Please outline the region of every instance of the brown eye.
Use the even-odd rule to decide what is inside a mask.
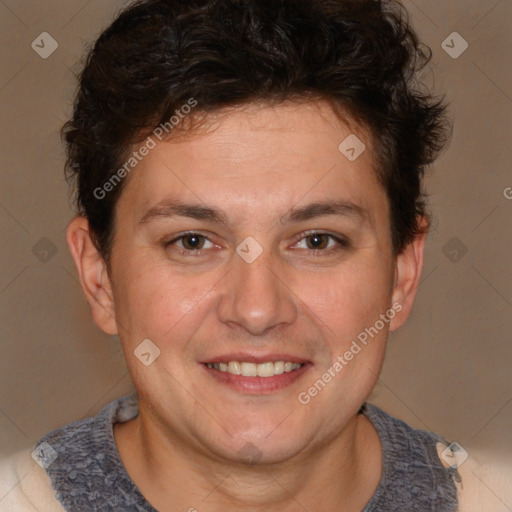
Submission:
[[[344,237],[338,237],[328,233],[316,232],[310,232],[308,233],[304,233],[304,236],[297,242],[296,246],[301,249],[305,249],[312,254],[319,255],[326,255],[341,250],[350,248],[350,242]]]
[[[197,234],[190,234],[182,237],[182,243],[183,247],[187,250],[198,250],[202,249],[204,245],[205,237]]]
[[[168,242],[163,243],[165,248],[172,248],[174,245],[178,251],[182,253],[193,254],[197,252],[199,254],[202,249],[208,249],[213,247],[214,245],[207,237],[198,233],[193,232],[189,233],[186,233]]]
[[[328,245],[330,236],[326,234],[316,233],[305,237],[309,249],[325,249]]]

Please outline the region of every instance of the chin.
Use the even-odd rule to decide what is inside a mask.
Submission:
[[[306,442],[298,438],[291,438],[290,434],[294,429],[286,428],[279,432],[274,423],[274,432],[270,429],[266,429],[264,434],[259,434],[237,431],[237,436],[230,437],[226,432],[221,441],[218,436],[204,441],[210,446],[210,451],[225,461],[230,461],[234,463],[240,463],[244,465],[265,464],[273,464],[283,462],[304,450]]]

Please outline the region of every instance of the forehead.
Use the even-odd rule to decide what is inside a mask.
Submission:
[[[209,116],[206,123],[190,131],[178,132],[167,141],[157,143],[139,163],[129,176],[120,201],[129,206],[134,218],[140,218],[152,206],[170,195],[191,201],[226,206],[252,216],[249,206],[258,206],[261,210],[281,208],[287,210],[307,197],[309,202],[326,198],[349,200],[366,208],[376,199],[378,208],[387,207],[382,202],[385,193],[378,182],[373,155],[373,145],[366,129],[355,123],[348,124],[338,117],[326,102],[310,103],[291,103],[272,106],[250,105],[243,108],[231,109]]]

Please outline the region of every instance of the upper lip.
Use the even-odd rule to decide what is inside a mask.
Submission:
[[[240,352],[236,353],[232,353],[219,356],[214,356],[201,362],[204,364],[209,363],[217,364],[222,362],[224,363],[232,361],[245,362],[249,362],[257,364],[268,362],[275,362],[280,361],[296,363],[301,363],[301,364],[309,362],[308,360],[300,357],[288,354],[278,353],[258,354],[258,355],[247,353]]]

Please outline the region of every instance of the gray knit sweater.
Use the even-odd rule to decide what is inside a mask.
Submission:
[[[37,446],[44,448],[43,452],[52,454],[46,471],[50,477],[56,496],[67,512],[156,512],[155,508],[150,505],[131,480],[120,459],[114,439],[112,427],[114,423],[126,421],[138,415],[138,408],[136,394],[115,400],[101,410],[98,416],[75,422],[47,434],[37,442]],[[457,491],[454,483],[460,479],[456,469],[446,468],[442,465],[437,454],[436,442],[448,443],[435,433],[413,429],[403,422],[390,416],[375,406],[367,403],[360,410],[372,423],[379,434],[383,449],[383,474],[377,490],[362,512],[457,512]]]

